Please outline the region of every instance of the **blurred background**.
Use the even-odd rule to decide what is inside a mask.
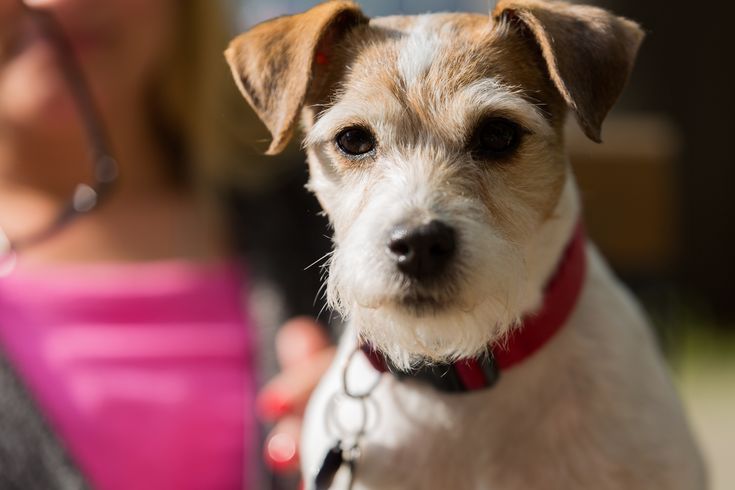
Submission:
[[[573,123],[568,126],[569,151],[581,188],[588,231],[616,271],[642,301],[652,319],[708,461],[714,490],[735,489],[735,366],[735,252],[735,122],[735,72],[728,48],[733,44],[724,5],[700,7],[677,0],[585,0],[640,22],[647,34],[628,88],[603,127],[603,145],[592,144]],[[133,12],[166,2],[120,0],[103,2],[129,14],[119,27],[126,45],[148,45],[134,34],[141,25],[156,39],[162,52],[130,59],[147,69],[155,90],[153,130],[163,153],[146,160],[128,152],[119,159],[149,171],[127,181],[135,192],[119,192],[102,212],[113,210],[112,220],[96,213],[102,235],[75,234],[89,249],[68,247],[77,259],[88,252],[130,253],[134,262],[171,253],[172,243],[148,251],[137,242],[157,242],[158,234],[183,248],[201,237],[215,237],[224,243],[201,245],[221,253],[247,257],[248,286],[254,315],[262,326],[278,326],[287,318],[301,314],[329,319],[319,294],[322,272],[317,263],[330,248],[329,230],[316,201],[304,188],[308,176],[297,138],[284,154],[271,158],[262,156],[270,137],[236,92],[221,53],[228,38],[262,20],[310,8],[317,0],[221,0],[236,13],[224,28],[213,0],[171,2],[179,11],[186,38],[169,54],[165,28],[174,15],[161,15],[159,25]],[[70,146],[74,150],[55,159],[72,164],[76,179],[63,164],[38,166],[35,172],[67,201],[73,185],[89,177],[85,159],[76,159],[75,150],[87,151],[86,138],[70,105],[70,120],[29,103],[33,123],[57,137],[42,149]],[[447,11],[490,12],[493,0],[364,0],[360,2],[369,16]],[[137,87],[134,77],[121,68],[123,59],[101,55],[97,82],[107,95]],[[68,88],[53,68],[12,87],[20,94],[46,94],[42,89]],[[25,221],[44,221],[31,205],[19,210],[4,207],[8,237],[26,236],[12,228],[42,229]],[[186,236],[168,232],[156,224],[173,222],[168,215],[149,213],[163,204],[172,205],[171,216],[187,218]],[[56,9],[97,14],[93,1],[33,1]],[[269,375],[277,371],[274,352],[259,353]],[[271,351],[276,343],[266,328],[261,343]],[[68,133],[52,123],[73,121]],[[20,38],[20,45],[33,45],[33,35]],[[227,204],[209,202],[211,192]],[[15,27],[6,23],[0,8],[0,27]],[[6,90],[13,102],[26,100]],[[119,110],[116,97],[104,101]],[[16,0],[0,0],[0,7],[12,5]],[[0,376],[0,415],[4,398]],[[171,65],[156,66],[157,56]],[[192,259],[188,250],[175,258]],[[0,59],[7,55],[0,41]],[[29,448],[42,447],[29,439]],[[19,158],[21,170],[30,166]]]
[[[724,10],[697,9],[682,0],[587,0],[639,22],[647,32],[630,84],[602,129],[604,144],[597,145],[587,140],[573,124],[569,127],[571,158],[581,186],[589,232],[617,272],[644,303],[658,331],[709,462],[714,490],[735,489],[735,466],[731,465],[735,447],[735,244],[735,102],[735,73],[723,47],[733,45]],[[372,0],[360,2],[368,16],[455,10],[488,12],[494,3],[484,0]],[[238,23],[241,29],[272,16],[304,10],[318,2],[308,0],[242,0],[237,3],[241,16]]]
[[[145,471],[181,478],[179,468],[209,450],[200,441],[222,444],[230,458],[216,457],[226,467],[211,476],[239,479],[259,471],[243,471],[244,451],[259,438],[274,469],[295,465],[299,414],[308,393],[303,378],[289,385],[289,374],[332,356],[322,327],[311,323],[312,343],[285,369],[255,397],[256,386],[278,372],[276,328],[291,316],[306,315],[330,319],[319,292],[322,279],[321,260],[330,249],[330,233],[316,201],[304,188],[308,176],[297,138],[284,154],[271,158],[262,156],[270,137],[237,92],[221,53],[230,37],[260,21],[312,7],[318,0],[87,0],[24,0],[66,22],[73,44],[48,43],[48,26],[18,10],[19,0],[0,0],[0,280],[0,488],[8,488],[6,460],[44,481],[47,475],[33,457],[49,454],[47,432],[27,430],[35,407],[48,417],[70,397],[77,411],[57,410],[84,430],[60,434],[63,443],[77,442],[79,462],[101,463],[81,476],[122,484],[119,475],[138,476],[154,489],[181,487],[155,483]],[[640,298],[651,317],[709,463],[714,490],[735,490],[735,287],[735,188],[734,73],[727,5],[698,6],[679,0],[585,0],[640,22],[647,33],[630,85],[603,127],[603,145],[592,144],[573,123],[568,126],[569,153],[581,187],[588,231],[619,275]],[[204,331],[214,346],[191,339],[191,353],[168,341],[151,350],[149,334],[187,326],[174,307],[167,323],[158,308],[127,318],[140,299],[220,311],[207,295],[184,292],[178,280],[160,294],[143,294],[138,286],[161,280],[156,262],[172,261],[195,278],[191,284],[210,292],[211,277],[226,279],[231,316],[224,322],[207,313],[188,320],[212,329],[213,323],[242,336],[244,308],[258,325],[262,351],[250,352],[247,339],[218,343],[210,330]],[[116,154],[121,175],[107,205],[72,223],[66,211],[70,195],[81,188],[101,200],[107,186],[77,186],[90,180],[89,144],[98,150],[106,129]],[[446,11],[490,12],[494,0],[361,0],[368,16]],[[19,280],[15,253],[7,254],[12,241],[25,247],[17,262],[38,266],[38,284],[46,285],[54,264],[65,262],[75,265],[67,274],[92,292],[71,295],[78,307],[67,307],[69,282],[48,295]],[[49,389],[49,406],[36,407],[10,372],[21,367],[28,388],[35,372]],[[104,121],[91,117],[93,104],[83,103],[84,86],[69,70],[70,51],[77,53]],[[201,382],[202,361],[224,369],[207,371],[232,382],[215,397],[201,395],[217,383]],[[227,426],[209,415],[220,399],[246,402],[244,411],[228,401],[222,405],[235,413]],[[270,403],[267,430],[243,426],[253,421],[247,410]],[[136,330],[112,350],[98,329]],[[105,295],[115,300],[100,307],[98,285],[132,283]],[[159,395],[157,382],[181,388],[175,396]],[[196,429],[188,444],[179,444],[180,427]],[[295,481],[274,477],[273,488],[295,488]],[[282,435],[290,445],[271,454],[271,443]],[[81,265],[118,265],[97,275]],[[181,407],[195,408],[196,419],[181,418]],[[52,488],[51,484],[20,484],[17,488]],[[137,443],[145,437],[168,448]],[[132,420],[135,433],[117,429]],[[252,360],[265,368],[245,372]],[[137,281],[116,281],[132,271]],[[116,301],[127,304],[120,320]],[[227,268],[199,268],[224,261]],[[162,378],[160,361],[172,369]],[[61,374],[65,384],[45,381]],[[246,259],[243,278],[237,260]],[[181,371],[190,361],[197,369]],[[313,368],[311,382],[322,372]]]

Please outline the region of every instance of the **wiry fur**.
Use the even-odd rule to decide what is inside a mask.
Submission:
[[[303,468],[308,483],[337,435],[325,431],[324,419],[331,397],[341,389],[341,368],[361,336],[374,344],[399,367],[479,355],[491,343],[502,343],[505,335],[540,306],[544,286],[552,275],[580,215],[578,191],[564,151],[563,123],[570,108],[591,138],[599,140],[600,124],[626,81],[643,34],[635,24],[596,8],[528,0],[504,0],[490,19],[479,15],[447,14],[375,19],[367,23],[352,2],[330,1],[303,15],[324,28],[300,44],[328,54],[328,66],[314,64],[306,77],[303,63],[263,45],[300,19],[278,19],[236,39],[229,57],[239,79],[279,78],[305,95],[303,114],[311,178],[309,187],[318,197],[334,228],[335,249],[330,261],[327,293],[331,306],[350,321],[338,358],[311,400],[304,431]],[[702,464],[644,318],[592,248],[588,249],[589,270],[580,300],[567,324],[540,352],[504,373],[494,389],[461,396],[446,396],[423,384],[386,379],[372,395],[371,423],[362,447],[355,489],[565,489],[698,490],[704,488]],[[390,230],[397,225],[417,225],[439,219],[457,232],[456,254],[441,280],[418,282],[401,275],[386,250]],[[477,123],[488,117],[504,117],[524,128],[521,144],[515,152],[498,160],[477,160],[469,149]],[[334,141],[343,128],[368,127],[376,139],[375,151],[356,159],[341,153]],[[350,385],[368,386],[377,375],[364,358],[356,356]],[[240,50],[266,53],[267,75],[252,69],[253,63],[238,63]],[[248,100],[264,99],[263,107],[272,107],[274,94],[240,82]],[[273,126],[274,141],[283,142],[289,130]],[[291,110],[269,116],[270,120],[291,120]],[[335,30],[330,16],[352,22]],[[344,423],[354,422],[360,411],[347,411]]]
[[[459,193],[463,188],[468,195],[473,186],[473,172],[461,172],[462,163],[441,153],[423,148],[408,156],[396,155],[391,158],[391,172],[385,172],[377,179],[372,179],[366,205],[336,248],[331,264],[328,291],[330,303],[359,327],[360,334],[373,342],[403,368],[409,368],[412,355],[437,360],[461,356],[475,356],[486,343],[517,320],[521,292],[515,272],[523,267],[523,257],[510,242],[486,223],[486,208],[475,199],[464,197]],[[459,237],[459,252],[451,275],[437,292],[434,288],[417,286],[418,292],[436,299],[438,310],[419,315],[395,303],[411,287],[396,270],[385,249],[386,238],[393,224],[409,219],[424,223],[436,218],[457,230]],[[492,276],[483,272],[493,270]],[[493,254],[485,253],[491,247]]]
[[[528,164],[542,169],[545,163],[534,161],[547,149],[545,142],[554,131],[535,107],[496,81],[487,79],[470,85],[452,97],[440,94],[440,100],[432,101],[433,117],[443,122],[443,136],[424,132],[402,145],[405,134],[395,130],[404,117],[399,110],[373,113],[358,104],[337,103],[324,114],[309,133],[306,141],[314,160],[323,168],[335,167],[331,138],[334,129],[360,123],[375,128],[381,145],[391,149],[356,171],[344,174],[313,169],[310,187],[320,196],[335,226],[335,252],[331,260],[328,288],[329,304],[358,326],[360,334],[374,343],[399,366],[408,369],[413,361],[424,359],[439,361],[476,355],[485,349],[489,339],[496,340],[516,324],[522,313],[537,306],[544,277],[532,277],[523,248],[517,243],[540,221],[546,218],[527,204],[523,189],[504,189],[499,184],[503,171],[491,172],[468,157],[463,146],[454,147],[448,142],[465,140],[467,131],[482,114],[504,114],[521,122],[534,133],[525,143],[524,156]],[[438,306],[425,314],[408,311],[396,302],[411,286],[397,272],[384,247],[391,228],[401,222],[427,222],[438,218],[458,232],[458,255],[451,274],[438,289],[416,286],[418,294],[434,298]],[[490,213],[501,204],[513,218],[512,229]],[[382,107],[400,106],[400,101],[385,101]],[[559,172],[563,172],[564,162],[558,162]],[[342,100],[350,100],[349,89]]]

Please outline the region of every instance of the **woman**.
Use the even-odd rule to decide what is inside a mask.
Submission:
[[[12,264],[7,254],[0,261],[5,266],[0,291],[0,488],[197,489],[257,488],[257,439],[254,418],[256,308],[241,308],[240,294],[243,283],[252,293],[258,289],[253,277],[259,266],[254,259],[245,263],[246,274],[235,264],[226,217],[213,191],[213,183],[232,177],[224,172],[238,148],[221,50],[225,43],[220,10],[212,0],[27,0],[25,8],[16,0],[0,0],[0,233],[18,249]],[[278,343],[285,371],[263,390],[258,406],[266,419],[279,420],[266,446],[273,467],[293,468],[299,412],[331,350],[313,322],[303,319],[287,324]],[[54,40],[28,7],[51,13],[63,30],[99,111],[119,170],[114,189],[96,209],[55,226],[60,209],[90,189],[78,184],[94,181],[89,157],[90,139]]]

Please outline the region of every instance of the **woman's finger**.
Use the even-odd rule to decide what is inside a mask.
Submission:
[[[274,421],[288,414],[301,414],[310,395],[333,357],[334,352],[324,328],[311,317],[296,317],[283,325],[276,336],[276,352],[282,371],[264,387],[258,397],[257,405],[260,416],[267,421]]]
[[[270,468],[279,473],[285,473],[294,472],[298,469],[299,463],[298,445],[301,429],[301,421],[300,417],[294,416],[288,416],[279,421],[267,437],[264,448],[264,459]]]
[[[330,364],[335,354],[335,348],[330,346],[322,349],[303,359],[298,363],[292,364],[267,383],[258,396],[257,405],[259,415],[266,421],[276,420],[288,414],[302,414],[311,394]]]
[[[277,359],[282,369],[287,369],[291,366],[299,364],[308,359],[314,354],[330,346],[330,340],[323,326],[310,317],[303,316],[291,319],[280,328],[276,336],[275,345]]]

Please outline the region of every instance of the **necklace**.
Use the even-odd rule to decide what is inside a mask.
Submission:
[[[69,42],[60,25],[50,12],[29,7],[21,0],[17,0],[21,10],[37,24],[42,35],[46,37],[54,48],[59,66],[79,111],[90,145],[90,152],[93,169],[93,182],[78,184],[70,200],[61,209],[47,226],[36,232],[12,241],[5,231],[0,226],[0,277],[11,273],[15,266],[18,252],[28,248],[49,238],[61,230],[70,222],[81,215],[92,211],[108,194],[118,175],[118,165],[110,149],[104,125],[95,104],[88,84],[74,55]]]

